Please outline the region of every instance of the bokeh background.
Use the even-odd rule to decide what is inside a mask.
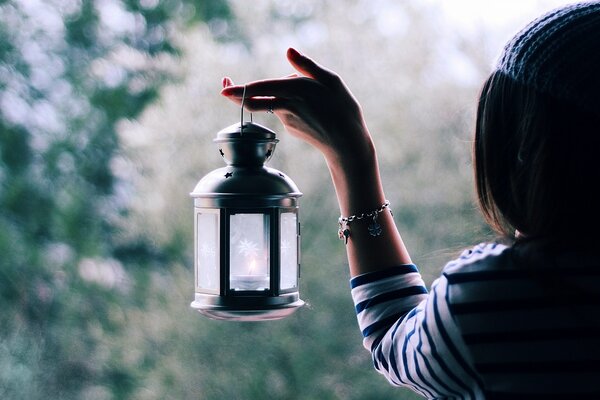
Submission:
[[[254,120],[279,132],[280,143],[271,164],[291,176],[305,194],[300,203],[303,231],[301,296],[309,304],[285,320],[263,323],[236,323],[207,320],[188,307],[193,295],[192,203],[188,195],[202,175],[223,165],[212,141],[217,131],[239,120],[239,109],[219,95],[221,76],[230,76],[237,82],[287,75],[291,70],[283,55],[292,45],[340,73],[361,103],[378,149],[385,189],[406,242],[428,285],[461,248],[493,237],[482,221],[473,200],[470,146],[477,92],[505,41],[529,19],[565,1],[371,0],[0,0],[0,399],[16,399],[366,399],[417,398],[409,390],[393,388],[373,370],[369,353],[363,349],[350,298],[344,248],[336,236],[338,209],[325,164],[318,152],[286,134],[275,116],[254,114]]]

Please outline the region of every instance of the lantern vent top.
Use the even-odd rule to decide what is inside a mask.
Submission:
[[[246,122],[242,124],[238,123],[229,126],[221,130],[213,141],[218,144],[220,153],[228,165],[239,166],[261,166],[270,160],[278,140],[275,132],[259,124],[251,122]]]
[[[274,131],[252,122],[234,124],[220,131],[214,141],[218,145],[219,151],[228,166],[211,171],[200,180],[190,195],[194,198],[197,207],[235,207],[244,208],[249,204],[273,207],[295,207],[296,201],[302,194],[292,179],[276,169],[264,166],[272,156],[278,140]]]

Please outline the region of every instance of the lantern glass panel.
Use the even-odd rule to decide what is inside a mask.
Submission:
[[[268,290],[270,286],[270,280],[269,267],[270,263],[269,246],[269,215],[260,213],[239,213],[230,215],[230,289],[237,291],[259,291]]]
[[[281,225],[280,230],[281,234],[280,251],[281,268],[280,277],[280,288],[283,290],[297,287],[298,271],[298,231],[297,214],[294,212],[285,212],[281,214]]]
[[[200,290],[213,291],[219,291],[219,278],[220,274],[219,261],[219,215],[216,209],[214,212],[197,212],[197,227],[196,236],[197,240],[196,269],[197,267],[196,276],[197,280],[196,285]]]

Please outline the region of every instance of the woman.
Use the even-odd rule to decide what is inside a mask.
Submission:
[[[564,6],[533,21],[508,43],[497,66],[483,86],[479,104],[473,150],[476,188],[481,209],[491,226],[509,240],[508,244],[486,243],[465,251],[459,258],[448,263],[428,293],[393,221],[381,182],[375,148],[358,103],[338,75],[291,48],[286,57],[300,74],[288,77],[247,83],[245,105],[250,111],[274,111],[290,133],[314,145],[324,156],[333,180],[342,216],[339,220],[340,238],[346,241],[353,297],[366,348],[372,352],[375,366],[393,385],[406,386],[428,398],[510,399],[519,398],[600,398],[600,261],[594,249],[598,236],[600,195],[592,188],[600,182],[600,168],[596,161],[600,140],[600,1]],[[222,94],[240,105],[244,86],[236,86],[224,77]]]

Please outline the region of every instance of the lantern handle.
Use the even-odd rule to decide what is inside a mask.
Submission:
[[[240,131],[240,135],[243,135],[244,119],[244,107],[246,95],[246,85],[244,85],[243,90],[241,106],[241,112]],[[252,112],[250,112],[250,122],[252,123],[253,121]]]

